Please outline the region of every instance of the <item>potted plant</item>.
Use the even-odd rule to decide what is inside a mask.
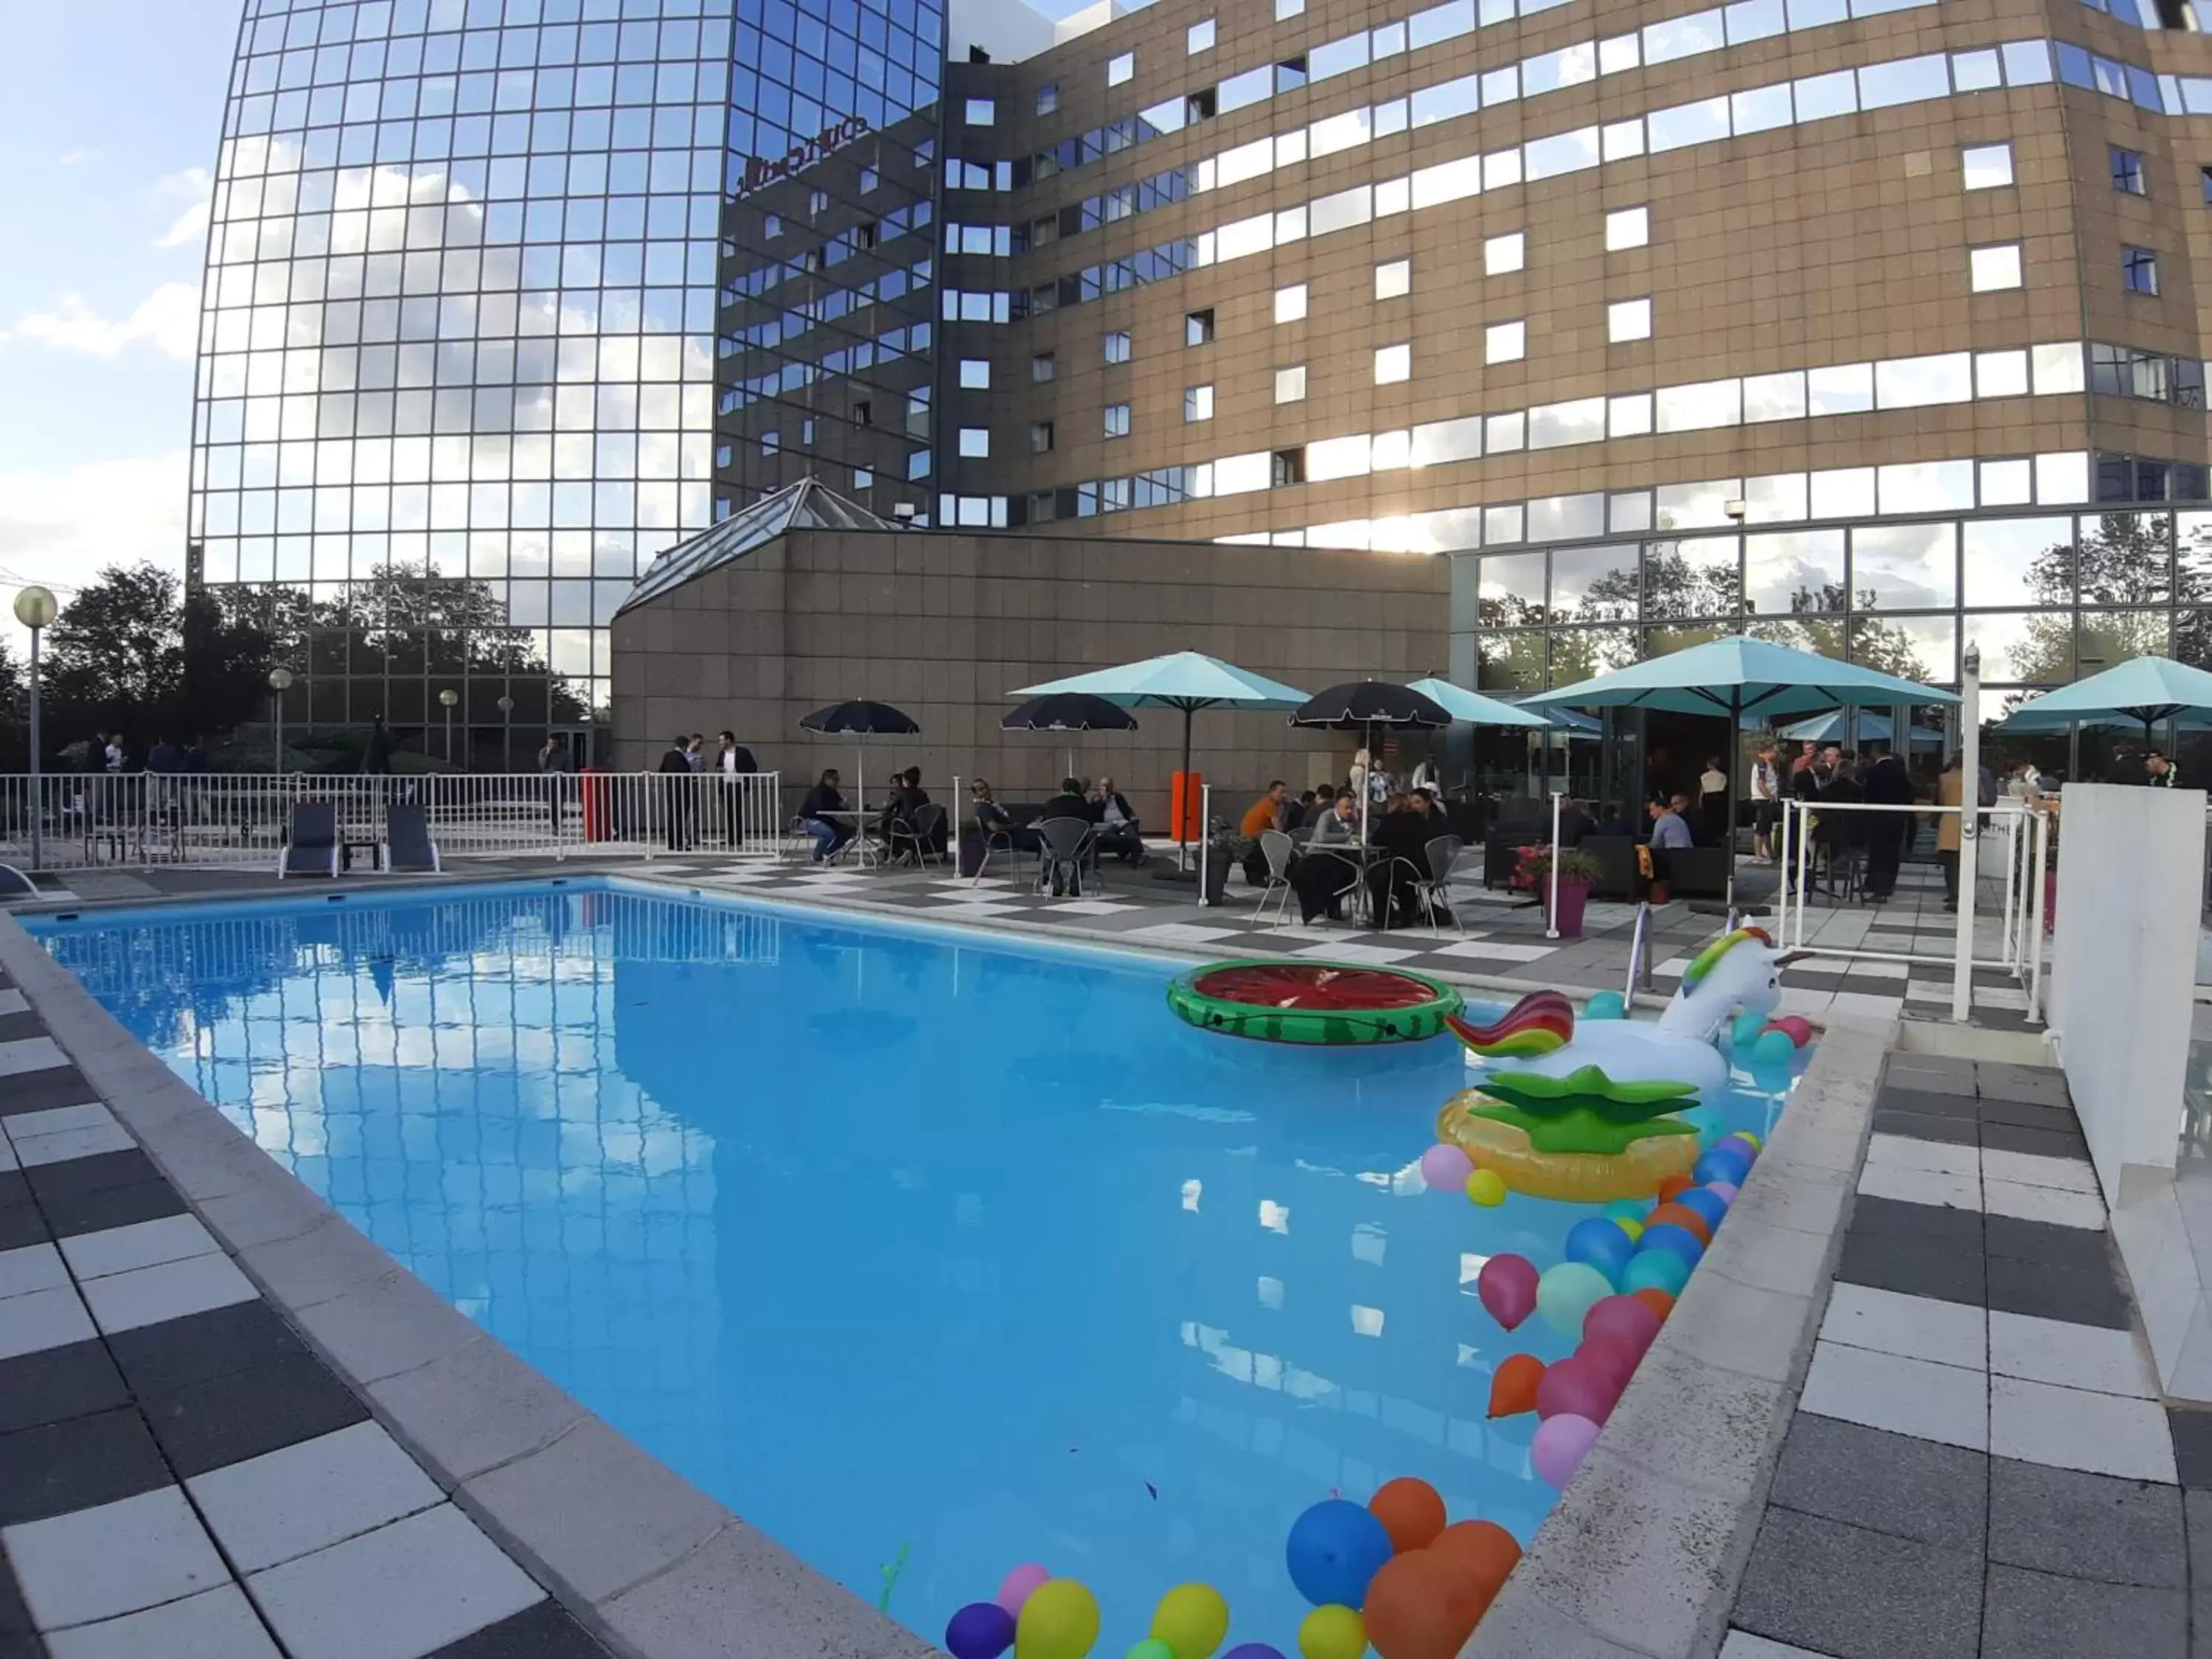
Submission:
[[[1557,873],[1557,915],[1550,915],[1553,893],[1552,848],[1548,842],[1520,847],[1512,884],[1517,888],[1534,889],[1557,932],[1563,937],[1580,937],[1589,887],[1602,874],[1602,866],[1596,855],[1571,847],[1559,850]]]
[[[1224,822],[1217,820],[1212,826],[1206,851],[1205,902],[1208,906],[1219,906],[1224,902],[1225,888],[1231,869],[1237,865],[1247,865],[1249,881],[1249,862],[1259,854],[1257,839],[1231,831]]]

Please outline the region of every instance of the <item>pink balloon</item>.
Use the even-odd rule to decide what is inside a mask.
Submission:
[[[1600,1337],[1615,1338],[1627,1343],[1638,1358],[1657,1335],[1662,1322],[1656,1312],[1646,1303],[1629,1295],[1617,1295],[1602,1298],[1592,1307],[1583,1323],[1583,1333],[1585,1343]]]
[[[1612,1379],[1615,1386],[1615,1401],[1632,1378],[1648,1345],[1622,1336],[1602,1334],[1586,1337],[1577,1351],[1576,1358],[1593,1366]]]
[[[1528,1259],[1511,1253],[1492,1256],[1479,1273],[1477,1289],[1481,1304],[1504,1330],[1511,1331],[1526,1320],[1536,1307],[1540,1274]]]
[[[1800,1048],[1807,1047],[1813,1039],[1813,1029],[1810,1023],[1805,1017],[1797,1015],[1786,1015],[1769,1022],[1766,1029],[1781,1030],[1790,1036],[1794,1045]]]
[[[1032,1593],[1050,1577],[1048,1571],[1039,1564],[1029,1563],[1016,1566],[1002,1580],[995,1598],[999,1605],[1018,1618],[1023,1606]]]
[[[1539,1477],[1555,1488],[1564,1490],[1595,1443],[1600,1432],[1598,1423],[1576,1414],[1563,1414],[1541,1422],[1531,1443],[1531,1462]]]
[[[1537,1389],[1537,1413],[1545,1420],[1565,1415],[1601,1424],[1609,1415],[1625,1385],[1625,1378],[1616,1378],[1601,1360],[1592,1359],[1579,1352],[1548,1367]]]
[[[1462,1193],[1474,1167],[1465,1152],[1455,1146],[1439,1143],[1428,1148],[1420,1157],[1419,1166],[1425,1182],[1432,1190],[1451,1193]]]
[[[1723,1200],[1724,1204],[1732,1205],[1738,1195],[1739,1188],[1735,1184],[1725,1182],[1707,1182],[1705,1189]]]

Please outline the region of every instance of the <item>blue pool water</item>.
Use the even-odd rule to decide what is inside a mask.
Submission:
[[[1528,1539],[1553,1499],[1527,1467],[1534,1418],[1486,1421],[1492,1366],[1508,1352],[1566,1351],[1534,1320],[1509,1337],[1480,1308],[1473,1279],[1489,1255],[1512,1249],[1548,1266],[1583,1208],[1517,1198],[1492,1211],[1422,1190],[1414,1163],[1465,1070],[1454,1042],[1347,1052],[1237,1042],[1191,1030],[1164,1006],[1170,965],[578,884],[451,896],[113,913],[42,927],[48,945],[131,1030],[298,1176],[462,1309],[622,1431],[871,1601],[903,1547],[889,1611],[929,1637],[1022,1559],[1090,1583],[1106,1610],[1102,1655],[1136,1642],[1161,1591],[1190,1578],[1219,1586],[1233,1607],[1232,1637],[1293,1650],[1301,1603],[1282,1565],[1291,1520],[1334,1488],[1357,1499],[1399,1474],[1433,1481],[1456,1519],[1487,1516]],[[1769,1127],[1779,1097],[1746,1092],[1723,1108],[1729,1127]]]

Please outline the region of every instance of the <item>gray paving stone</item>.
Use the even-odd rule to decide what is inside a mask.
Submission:
[[[1978,1146],[1980,1128],[1971,1117],[1926,1114],[1879,1106],[1873,1115],[1874,1132],[1964,1146]]]
[[[1978,1554],[1893,1536],[1784,1509],[1768,1510],[1738,1593],[1731,1623],[1756,1634],[1846,1659],[1955,1659],[1974,1654],[1982,1617],[1983,1564]]]
[[[1907,1111],[1922,1115],[1949,1117],[1971,1123],[1978,1120],[1980,1103],[1972,1093],[1948,1092],[1929,1088],[1897,1086],[1893,1072],[1892,1083],[1883,1088],[1875,1101],[1877,1112],[1887,1110]]]
[[[1984,1099],[2000,1099],[2055,1105],[2070,1105],[2063,1073],[2054,1068],[2027,1066],[2007,1062],[1981,1061],[1975,1063],[1978,1093]]]
[[[1768,1497],[1772,1504],[1826,1519],[1916,1540],[1976,1552],[1984,1549],[1989,1458],[1983,1453],[1801,1412],[1790,1424]]]
[[[2071,1108],[1999,1100],[1977,1102],[1978,1121],[2049,1131],[2072,1137],[2080,1133],[2081,1128]]]
[[[2183,1496],[2191,1585],[2195,1592],[2212,1596],[2212,1491],[2185,1490]]]
[[[1984,1148],[2072,1160],[2086,1164],[2089,1159],[2085,1139],[2078,1131],[2023,1127],[2010,1123],[1984,1120],[1980,1126],[1980,1140]]]
[[[1978,1248],[1911,1236],[1860,1235],[1855,1229],[1845,1239],[1835,1275],[1838,1279],[1905,1294],[1934,1297],[1972,1305],[1985,1304],[1988,1282]]]
[[[2189,1644],[2189,1598],[2180,1590],[2105,1583],[2032,1571],[1993,1562],[1989,1570],[1980,1652],[1984,1659],[2185,1659]]]
[[[1971,1097],[1978,1093],[1973,1061],[1944,1056],[1901,1054],[1890,1056],[1886,1071],[1886,1082],[1897,1088]]]
[[[2179,1488],[1996,1457],[1990,1460],[1988,1555],[1992,1561],[2065,1577],[2182,1589],[2190,1580]]]
[[[2076,1272],[1993,1255],[1987,1262],[1987,1304],[1992,1309],[2041,1318],[2125,1330],[2131,1325],[2130,1305],[2107,1267],[2098,1273]]]

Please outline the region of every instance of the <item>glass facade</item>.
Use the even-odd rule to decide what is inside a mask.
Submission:
[[[546,726],[586,728],[608,703],[606,622],[655,554],[713,520],[718,279],[724,202],[757,161],[856,114],[878,130],[934,98],[943,27],[927,0],[246,0],[219,152],[196,388],[188,575],[228,607],[261,620],[295,678],[284,718],[313,727],[388,720],[403,738],[441,718],[440,693],[454,690],[477,764],[530,755]]]

